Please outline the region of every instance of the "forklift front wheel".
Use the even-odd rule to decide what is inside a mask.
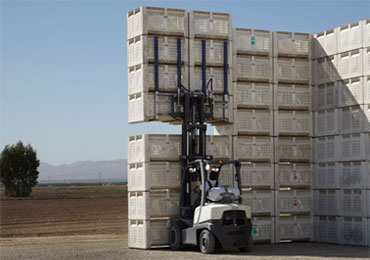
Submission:
[[[181,231],[180,226],[178,222],[172,222],[170,226],[170,227],[168,235],[168,239],[171,250],[178,250],[182,249],[183,245],[182,246]]]
[[[245,247],[239,248],[240,252],[250,252],[252,251],[253,243],[253,238],[251,234],[248,239],[247,246]]]
[[[206,254],[213,253],[215,250],[215,238],[213,234],[207,230],[203,230],[200,234],[199,239],[199,245],[201,252]]]

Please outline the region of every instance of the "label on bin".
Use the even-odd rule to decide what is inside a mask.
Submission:
[[[255,36],[252,36],[251,39],[251,45],[255,45]]]
[[[259,231],[258,233],[258,227],[254,226],[252,230],[253,237],[254,236],[258,236]]]

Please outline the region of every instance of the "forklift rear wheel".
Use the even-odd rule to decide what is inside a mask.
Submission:
[[[215,250],[215,238],[213,234],[207,230],[203,230],[200,234],[199,239],[199,244],[201,252],[206,254],[213,253]]]
[[[253,238],[251,234],[248,239],[247,246],[240,248],[239,247],[240,252],[250,252],[252,250],[253,242]]]
[[[178,222],[172,222],[170,226],[170,227],[168,235],[168,239],[170,247],[173,250],[179,250],[183,247],[181,239],[181,230],[180,226]]]

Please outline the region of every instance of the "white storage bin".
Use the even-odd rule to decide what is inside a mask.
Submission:
[[[280,214],[303,213],[311,213],[312,209],[312,190],[276,190],[276,196],[275,194],[276,202],[276,213],[278,217]]]
[[[273,136],[273,111],[267,110],[263,110],[241,109],[237,109],[234,113],[235,122],[234,123],[235,134],[238,135],[247,134],[262,135]]]
[[[363,45],[363,28],[364,24],[363,21],[359,21],[354,23],[345,25],[338,28],[338,52],[341,53],[347,51],[354,50],[362,47]]]
[[[154,93],[150,93],[140,92],[142,93],[131,94],[128,98],[128,123],[138,123],[152,121],[154,120],[159,121],[168,121],[175,119],[170,115],[171,111],[171,107],[172,101],[171,96],[157,96],[157,103],[155,101],[155,97]],[[155,102],[157,107],[155,109]]]
[[[233,79],[235,81],[247,81],[268,82],[272,82],[273,79],[272,76],[273,57],[263,56],[237,55],[233,56],[235,65]]]
[[[178,213],[180,194],[179,190],[158,190],[156,191],[148,191],[132,192],[128,192],[128,218],[131,219],[143,220],[152,218],[153,217],[167,217],[172,216],[177,217]]]
[[[313,46],[314,52],[313,57],[314,59],[321,58],[327,56],[333,55],[338,53],[338,28],[328,30],[314,35]]]
[[[194,11],[189,11],[189,38],[213,38],[232,39],[232,18],[231,14],[223,13],[210,12]]]
[[[128,95],[135,94],[141,92],[155,91],[155,71],[154,64],[141,64],[139,65],[128,68]],[[159,92],[177,92],[178,88],[178,80],[177,65],[161,65],[161,63],[158,67],[158,87]],[[181,84],[186,87],[188,87],[188,79],[189,77],[188,66],[181,66]]]
[[[181,163],[177,162],[148,162],[144,163],[136,163],[128,164],[128,191],[147,191],[152,189],[165,188],[180,188]]]
[[[334,135],[339,133],[339,110],[337,109],[328,109],[330,110],[325,110],[319,111],[314,113],[315,125],[315,136],[321,136]]]
[[[312,142],[312,138],[308,137],[276,137],[275,140],[275,161],[278,162],[284,161],[293,162],[312,162],[312,149],[313,151]]]
[[[367,225],[368,219],[359,217],[341,217],[340,220],[340,231],[341,237],[340,242],[341,244],[350,245],[355,245],[366,246],[369,233],[367,233],[368,228]]]
[[[339,163],[340,186],[343,189],[370,189],[370,162],[360,161],[355,162],[349,162]]]
[[[340,192],[341,191],[332,189],[330,190],[315,190],[314,193],[314,214],[319,215],[331,215],[336,216],[340,215]]]
[[[275,164],[275,180],[276,188],[287,187],[308,187],[312,186],[312,164],[304,163],[284,163],[282,164]]]
[[[317,189],[339,189],[340,185],[340,178],[338,172],[339,174],[339,164],[337,163],[331,162],[333,163],[320,163],[314,164],[314,188]]]
[[[363,75],[370,75],[370,47],[368,47],[363,49],[363,67],[364,65],[363,70]]]
[[[253,217],[252,220],[253,228],[252,226],[252,231],[253,241],[256,242],[267,242],[274,243],[275,241],[275,222],[273,217]]]
[[[340,228],[339,230],[340,221],[339,217],[331,216],[316,216],[314,217],[315,237],[315,241],[317,242],[332,243],[339,243],[340,239]]]
[[[248,161],[266,161],[273,162],[273,137],[267,137],[259,136],[261,137],[249,136],[234,136],[233,139],[233,147],[234,151],[233,152],[235,160]]]
[[[334,82],[341,79],[338,72],[337,67],[339,55],[334,55],[326,57],[322,58],[313,61],[313,75],[314,83],[317,84],[322,84],[332,82]]]
[[[312,117],[312,112],[306,111],[288,111],[281,110],[277,111],[274,111],[274,119],[275,124],[274,129],[274,136],[312,136],[313,134],[312,120],[313,116]]]
[[[304,33],[280,32],[273,32],[274,42],[274,57],[282,56],[299,57],[307,57],[311,60],[311,41],[312,35]]]
[[[245,205],[251,206],[252,210],[252,215],[261,215],[259,214],[274,216],[274,194],[272,190],[243,190],[241,195],[242,199],[242,204]]]
[[[314,98],[313,102],[315,111],[319,111],[329,109],[334,109],[337,107],[338,103],[338,92],[339,86],[340,86],[338,82],[332,82],[330,83],[322,84],[315,86],[314,91]]]
[[[233,90],[235,101],[234,108],[264,108],[272,110],[273,98],[273,84],[265,83],[243,82],[234,82],[233,85],[234,90]]]
[[[278,58],[274,59],[274,83],[281,83],[285,82],[290,83],[298,83],[311,84],[311,60],[307,59],[282,58],[278,57]]]
[[[225,41],[227,44],[227,63],[229,67],[232,67],[232,42],[230,41],[218,40],[209,40],[205,40],[206,44],[206,67],[213,66],[224,67],[224,47]],[[202,65],[202,39],[189,39],[190,66],[195,66]]]
[[[146,135],[141,135],[133,136],[129,137],[128,142],[128,164],[155,161],[179,161],[181,153],[181,135],[160,135],[148,134]]]
[[[149,35],[140,35],[127,41],[127,66],[130,67],[136,65],[150,63],[154,63],[155,59],[155,53],[154,42],[155,36]],[[158,36],[158,63],[166,63],[177,64],[178,60],[178,55],[177,48],[178,37]],[[188,45],[188,40],[184,38],[180,38],[181,40],[181,62],[187,66],[189,54],[188,53],[189,48]]]
[[[232,157],[232,137],[230,136],[207,136],[206,139],[206,152],[208,155],[212,155],[214,159],[231,159]]]
[[[338,82],[338,103],[339,107],[345,107],[349,106],[365,104],[366,96],[365,97],[366,89],[366,78],[364,77],[356,77],[358,78],[353,78],[341,81]]]
[[[178,9],[163,8],[149,7],[141,7],[127,13],[127,38],[130,39],[139,35],[154,34],[176,35],[188,37],[188,16],[187,11]]]
[[[208,91],[213,93],[220,94],[224,94],[224,88],[225,84],[224,79],[224,69],[219,67],[206,67],[206,87]],[[202,67],[190,67],[190,90],[197,90],[202,91]],[[227,91],[231,96],[233,92],[232,77],[232,70],[228,68],[228,72]],[[213,92],[211,91],[213,86]]]
[[[276,242],[278,243],[284,240],[294,240],[292,241],[301,240],[307,240],[312,241],[314,235],[313,216],[281,216],[276,218]]]
[[[360,106],[355,106],[347,107],[339,109],[340,121],[340,133],[343,134],[354,133],[358,133],[366,131],[368,131],[369,127],[368,128],[369,124],[367,116],[367,111],[368,106],[362,105]]]
[[[212,123],[216,124],[223,123],[221,124],[232,123],[233,121],[233,96],[227,96],[224,102],[224,95],[214,95],[213,97],[214,101],[213,112],[214,116],[214,120],[207,120],[207,123]],[[206,104],[206,109],[209,113],[209,108]]]
[[[339,74],[339,78],[337,79],[345,79],[362,76],[363,74],[363,65],[362,67],[363,59],[363,55],[364,49],[357,49],[359,50],[355,50],[338,54],[338,59],[337,57],[338,63],[337,70]]]
[[[271,163],[241,163],[240,176],[241,174],[241,182],[243,187],[254,188],[261,188],[274,189],[274,165]]]
[[[367,191],[363,189],[345,189],[340,191],[341,212],[341,216],[353,216],[366,217],[367,213],[368,213],[367,208],[368,204],[367,200],[369,200]]]
[[[339,150],[342,153],[339,153],[340,157],[340,161],[351,161],[366,160],[370,160],[370,133],[362,133],[360,134],[356,134],[340,135],[339,138],[339,144],[340,142]]]
[[[308,110],[312,110],[312,88],[308,85],[283,84],[275,84],[274,87],[274,91],[275,103],[274,107],[275,110],[284,109],[295,109],[302,110],[300,109]]]
[[[334,162],[338,160],[340,149],[339,142],[339,137],[337,136],[324,136],[326,137],[321,137],[315,138],[315,157],[316,155],[315,161],[319,163],[332,162]]]
[[[149,249],[153,246],[166,245],[168,244],[168,234],[169,224],[170,220],[166,219],[153,219],[149,220],[128,220],[128,247],[131,248]]]
[[[272,51],[273,49],[272,44],[273,40],[271,31],[263,30],[251,29],[237,28],[233,28],[233,40],[234,44],[233,49],[233,54],[262,54],[272,56]]]

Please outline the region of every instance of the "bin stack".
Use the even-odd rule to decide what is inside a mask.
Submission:
[[[293,241],[300,240],[313,240],[312,191],[312,180],[313,130],[311,72],[311,34],[283,32],[273,32],[273,47],[274,83],[273,87],[274,95],[274,131],[275,171],[276,243],[287,240]]]
[[[314,186],[315,190],[315,235],[316,241],[357,245],[369,245],[370,190],[370,136],[369,132],[370,76],[369,66],[370,48],[370,19],[346,25],[314,35],[314,59],[315,99],[315,147],[316,147],[314,172],[315,180]]]

